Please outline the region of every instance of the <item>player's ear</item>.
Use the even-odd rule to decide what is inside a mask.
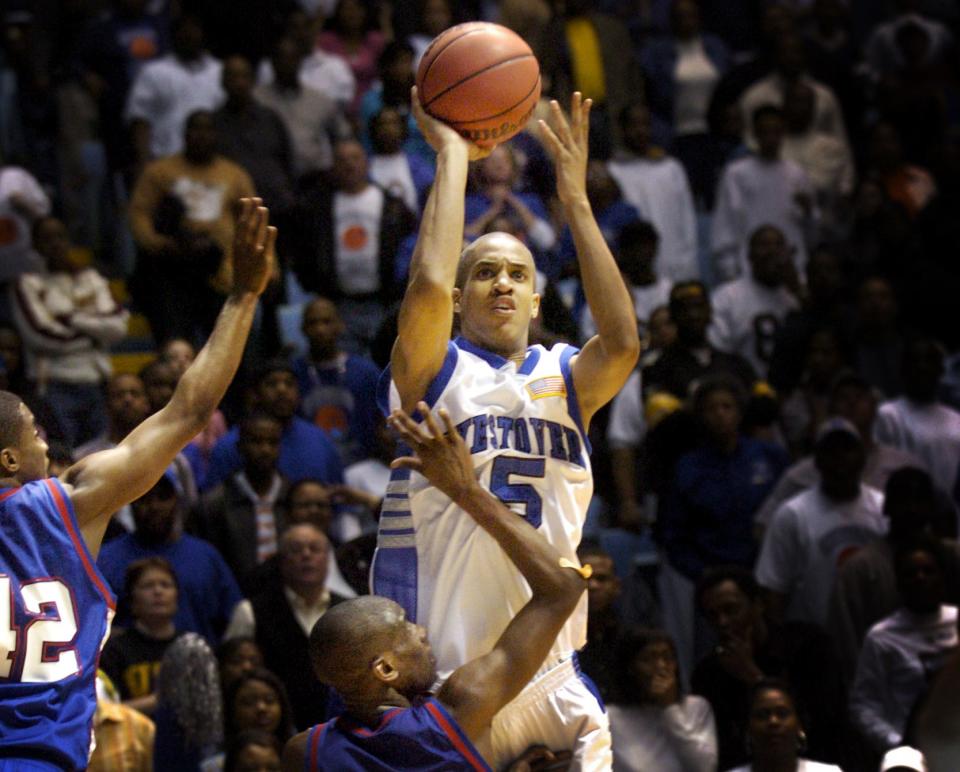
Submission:
[[[399,678],[399,671],[395,668],[388,655],[380,655],[373,661],[373,671],[376,678],[386,684],[391,684]]]
[[[18,471],[20,466],[19,459],[19,454],[16,449],[7,447],[0,450],[0,464],[4,472],[14,474]]]
[[[462,294],[460,288],[454,287],[452,291],[453,307],[454,313],[460,313],[460,301]]]
[[[537,292],[532,295],[532,307],[531,318],[535,318],[539,316],[541,297]]]

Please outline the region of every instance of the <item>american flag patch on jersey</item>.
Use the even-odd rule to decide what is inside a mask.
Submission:
[[[566,397],[567,393],[564,378],[559,375],[555,375],[538,379],[526,385],[527,390],[533,400],[536,400],[549,397]]]

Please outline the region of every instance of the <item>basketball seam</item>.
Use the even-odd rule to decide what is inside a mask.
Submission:
[[[473,78],[483,74],[501,66],[525,59],[530,58],[536,58],[531,54],[522,54],[494,63],[474,72],[449,86],[429,100],[424,106],[426,110],[438,99],[447,93]]]
[[[421,85],[427,81],[428,74],[435,63],[440,54],[457,41],[471,34],[485,31],[485,28],[477,28],[468,30],[448,41],[440,48],[429,62],[421,80],[420,78]],[[426,58],[433,47],[432,43],[425,52],[423,56]]]
[[[466,121],[456,120],[455,122],[458,126],[484,122],[497,118],[508,113],[524,102],[541,84],[541,80],[539,76],[530,91],[513,105],[500,112],[483,118]]]

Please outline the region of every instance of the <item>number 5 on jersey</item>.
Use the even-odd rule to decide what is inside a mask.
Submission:
[[[10,679],[25,683],[46,683],[58,681],[81,672],[73,643],[78,630],[76,621],[75,602],[70,588],[58,579],[42,578],[26,582],[18,588],[10,576],[0,574],[0,679]],[[14,623],[14,592],[19,592],[26,613],[31,619],[21,626]],[[20,677],[16,678],[18,660]]]
[[[490,491],[506,505],[523,504],[525,509],[524,518],[536,529],[540,526],[542,518],[542,499],[533,484],[511,482],[511,477],[543,478],[545,474],[545,459],[511,456],[499,456],[494,460],[491,470]]]

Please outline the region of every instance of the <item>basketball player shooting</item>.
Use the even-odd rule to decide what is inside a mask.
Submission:
[[[556,102],[551,103],[551,122],[540,126],[556,167],[557,192],[574,237],[585,294],[599,331],[580,351],[563,343],[548,349],[528,345],[530,321],[540,312],[532,254],[519,240],[503,233],[486,234],[461,252],[467,161],[482,151],[424,112],[415,94],[411,104],[423,135],[437,152],[437,176],[426,206],[400,313],[398,335],[382,385],[382,408],[413,412],[421,400],[431,409],[444,408],[465,440],[480,484],[545,536],[564,558],[574,563],[592,487],[587,430],[591,417],[618,391],[637,362],[639,343],[632,303],[613,258],[594,219],[585,191],[590,102],[573,95],[569,122]],[[491,651],[508,624],[530,598],[530,590],[498,545],[447,496],[414,471],[395,469],[382,513],[373,574],[374,593],[396,600],[411,620],[429,629],[441,680],[458,667]],[[495,770],[532,745],[573,751],[573,770],[609,769],[612,761],[607,717],[590,684],[580,676],[574,654],[586,642],[586,600],[584,596],[558,636],[544,665],[526,688],[494,718],[489,734],[477,746]],[[456,317],[460,334],[451,342],[448,333]]]
[[[180,382],[168,405],[142,423],[116,447],[87,457],[67,469],[59,479],[47,478],[47,446],[38,433],[32,413],[16,395],[0,391],[0,706],[0,772],[85,769],[92,747],[92,726],[96,704],[95,677],[99,653],[108,635],[115,601],[94,562],[112,514],[151,489],[180,450],[206,426],[238,368],[259,298],[269,280],[276,230],[268,225],[268,213],[258,199],[243,199],[234,248],[234,285],[208,341]]]

